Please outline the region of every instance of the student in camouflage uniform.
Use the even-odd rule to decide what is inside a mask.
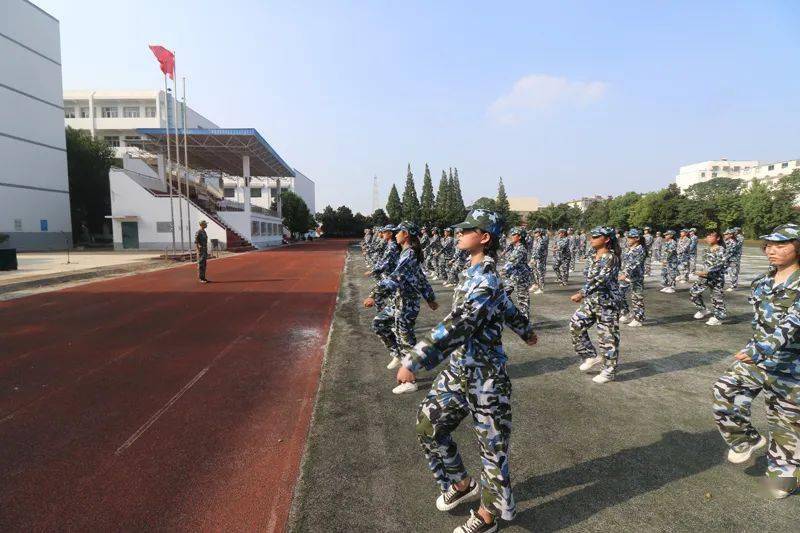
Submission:
[[[560,228],[557,233],[557,238],[554,243],[553,248],[553,255],[554,263],[553,268],[555,272],[557,280],[562,286],[566,286],[568,282],[570,269],[570,253],[569,242],[566,230]]]
[[[653,240],[652,251],[652,255],[654,260],[659,263],[662,261],[662,251],[663,239],[662,235],[660,231],[658,231],[655,236]]]
[[[402,383],[413,380],[415,372],[423,368],[431,370],[449,356],[449,364],[435,379],[427,396],[419,408],[416,428],[418,438],[441,492],[436,502],[437,510],[448,511],[480,494],[481,505],[455,533],[486,533],[497,531],[497,518],[512,520],[517,512],[511,486],[508,458],[511,427],[511,383],[506,371],[507,357],[502,345],[502,332],[506,324],[530,345],[536,344],[536,337],[527,318],[518,311],[505,292],[495,267],[502,222],[496,213],[480,209],[470,212],[466,221],[456,226],[463,230],[457,246],[470,252],[470,265],[456,290],[450,314],[410,351],[404,355],[396,380]],[[452,434],[462,420],[471,415],[480,448],[482,471],[479,483],[470,477],[463,463]]]
[[[437,255],[437,277],[444,283],[446,283],[448,276],[448,266],[453,257],[455,250],[455,242],[452,236],[452,229],[448,228],[444,230],[444,236],[441,243],[441,247]]]
[[[535,231],[535,236],[534,243],[532,247],[534,294],[542,294],[545,284],[546,266],[549,247],[549,239],[546,230],[538,227]]]
[[[578,257],[583,260],[587,257],[587,239],[586,232],[582,230],[578,236]]]
[[[754,307],[753,335],[745,348],[734,356],[736,360],[730,368],[714,385],[714,417],[721,434],[730,449],[727,458],[731,463],[745,463],[755,453],[767,447],[767,485],[774,498],[785,498],[798,489],[800,482],[800,265],[800,226],[791,223],[775,228],[771,234],[762,237],[770,266],[767,273],[753,281],[750,302]],[[768,435],[763,437],[751,424],[751,407],[753,399],[762,391],[764,395],[767,413]]]
[[[503,278],[508,281],[508,285],[512,288],[515,295],[516,305],[520,312],[529,318],[530,314],[530,295],[529,290],[532,284],[531,268],[528,264],[528,255],[525,230],[520,227],[514,227],[509,232],[509,239],[512,244],[512,248],[506,257],[506,262],[502,269]]]
[[[725,232],[726,266],[726,272],[729,283],[728,292],[731,292],[738,287],[740,268],[743,251],[743,241],[738,239],[736,230],[732,228]]]
[[[690,244],[689,245],[690,271],[692,273],[696,273],[696,268],[698,249],[698,245],[699,239],[697,235],[697,228],[690,228],[689,233]]]
[[[370,268],[376,264],[380,260],[384,253],[387,245],[387,242],[384,236],[383,227],[380,228],[376,228],[373,233],[374,237],[368,249],[367,258],[367,264]]]
[[[469,260],[469,254],[465,250],[457,249],[450,264],[447,282],[445,286],[450,287],[454,287],[458,285],[459,281],[459,276],[466,267]],[[458,231],[454,240],[457,242],[458,236]]]
[[[434,292],[420,266],[420,260],[424,258],[419,239],[419,228],[412,222],[404,221],[397,228],[395,239],[402,251],[394,269],[377,283],[364,303],[365,308],[373,307],[377,301],[391,301],[377,315],[373,321],[372,329],[382,340],[392,358],[387,368],[392,369],[399,367],[402,350],[410,350],[416,343],[414,327],[420,310],[420,297],[424,298],[432,310],[438,309]]]
[[[372,240],[372,231],[369,227],[364,230],[364,236],[360,245],[361,251],[366,261],[366,252]]]
[[[568,228],[567,232],[567,236],[570,254],[569,265],[569,271],[574,273],[577,256],[578,246],[577,236],[574,233],[574,228]]]
[[[645,319],[644,288],[645,267],[648,250],[644,242],[644,237],[638,229],[632,228],[627,232],[628,246],[623,254],[621,271],[619,277],[620,283],[622,315],[619,322],[626,323],[631,327],[639,327],[643,325]],[[628,305],[627,298],[630,293],[631,309]]]
[[[580,305],[573,315],[570,322],[570,331],[575,352],[582,360],[579,370],[587,372],[599,363],[604,362],[604,369],[592,381],[601,385],[614,379],[618,362],[620,337],[619,330],[619,316],[621,304],[619,285],[620,257],[621,252],[613,228],[605,227],[597,227],[590,232],[591,242],[595,255],[587,260],[589,265],[585,283],[581,290],[570,298]],[[590,339],[588,329],[596,323],[598,331],[598,339],[603,355],[598,355]]]
[[[644,228],[643,244],[646,250],[647,254],[645,259],[644,268],[644,276],[651,276],[651,268],[653,251],[652,251],[654,240],[650,227],[646,226]]]
[[[680,232],[680,237],[677,243],[678,271],[678,278],[683,283],[688,283],[690,270],[690,248],[691,242],[688,229],[682,229]]]
[[[206,276],[208,253],[208,238],[205,229],[207,227],[207,223],[204,219],[199,222],[199,228],[195,236],[195,243],[197,255],[199,281],[202,283],[208,283]]]
[[[441,239],[438,228],[433,227],[429,246],[426,252],[426,260],[425,262],[426,266],[425,270],[432,279],[436,279],[435,264],[436,258],[441,246]]]
[[[726,315],[725,305],[723,295],[726,260],[726,250],[721,244],[721,234],[716,230],[711,230],[706,237],[707,248],[704,253],[704,271],[697,273],[698,278],[689,290],[692,303],[698,308],[693,318],[700,320],[711,314],[705,306],[702,294],[707,288],[710,292],[713,308],[713,315],[705,324],[715,326],[721,325]]]
[[[676,278],[678,273],[678,264],[677,245],[674,239],[676,233],[672,230],[669,230],[664,233],[664,239],[662,245],[662,254],[663,258],[662,263],[662,288],[659,292],[670,293],[675,293]]]
[[[365,276],[373,276],[377,282],[395,270],[400,254],[400,250],[395,239],[395,234],[396,228],[392,225],[383,226],[381,234],[384,243],[382,255],[375,263],[372,269],[366,272]],[[385,307],[386,303],[384,299],[380,298],[376,300],[376,308],[379,312]]]

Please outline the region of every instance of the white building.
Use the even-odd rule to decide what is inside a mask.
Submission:
[[[5,245],[22,250],[63,249],[71,246],[72,236],[62,100],[62,74],[60,50],[60,33],[58,20],[26,0],[2,0],[0,12],[0,159],[3,169],[0,179],[0,232],[11,236]]]
[[[731,161],[723,159],[702,162],[680,167],[679,172],[676,178],[676,183],[683,192],[693,185],[717,178],[724,178],[739,179],[745,181],[748,185],[755,180],[773,185],[782,177],[800,169],[800,160],[790,160],[762,163],[756,160],[743,160]]]
[[[565,203],[570,207],[577,208],[584,212],[590,205],[596,202],[601,201],[607,199],[600,195],[596,195],[589,197],[583,197],[579,199],[572,200]]]
[[[540,204],[539,199],[535,197],[508,197],[510,211],[519,213],[523,219],[529,214],[540,209]]]

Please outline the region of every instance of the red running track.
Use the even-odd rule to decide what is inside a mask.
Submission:
[[[193,265],[90,284],[0,303],[0,531],[35,530],[129,530],[278,531],[285,526],[312,409],[346,251],[345,241],[326,241],[209,261],[209,285],[198,284]]]

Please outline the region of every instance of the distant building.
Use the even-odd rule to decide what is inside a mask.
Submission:
[[[584,211],[592,204],[598,201],[601,201],[607,199],[600,195],[597,195],[589,197],[582,197],[582,198],[566,202],[567,205],[571,207],[578,208],[582,211]]]
[[[508,197],[510,207],[510,211],[515,212],[521,215],[523,219],[530,213],[537,211],[540,207],[539,199],[535,197]]]
[[[800,168],[800,159],[762,163],[756,160],[742,160],[730,161],[723,158],[718,160],[711,160],[680,167],[676,179],[676,184],[683,191],[694,185],[716,178],[725,178],[738,179],[750,184],[755,180],[773,185],[782,177]]]
[[[72,235],[66,149],[61,96],[62,86],[59,21],[26,0],[2,0],[0,23],[0,105],[0,160],[4,169],[0,180],[0,232],[11,237],[4,245],[23,250],[65,249],[72,246]]]

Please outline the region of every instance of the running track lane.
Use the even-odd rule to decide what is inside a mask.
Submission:
[[[129,530],[154,529],[218,531],[283,531],[307,431],[346,253],[346,241],[325,241],[209,261],[209,285],[198,284],[193,265],[93,283],[0,303],[0,530]]]

